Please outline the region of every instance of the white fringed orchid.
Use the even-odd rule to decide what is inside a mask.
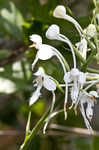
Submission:
[[[71,94],[72,106],[71,107],[75,104],[76,104],[80,90],[81,88],[82,90],[84,83],[85,85],[86,79],[86,75],[82,72],[80,72],[77,68],[73,68],[72,70],[71,68],[71,71],[66,73],[64,77],[64,81],[68,83],[73,82],[73,84],[71,90]],[[67,101],[64,102],[67,103]]]
[[[78,22],[73,18],[70,16],[66,14],[66,10],[64,6],[62,5],[58,5],[55,9],[53,13],[53,16],[57,18],[61,18],[66,20],[74,24],[80,35],[82,35],[82,29]]]
[[[64,63],[62,59],[63,57],[59,51],[55,48],[51,46],[46,44],[42,44],[42,40],[41,36],[34,34],[33,33],[30,37],[30,40],[34,43],[29,47],[36,47],[34,48],[38,49],[38,51],[36,55],[36,57],[32,64],[32,71],[34,69],[35,65],[39,59],[42,60],[47,60],[53,57],[54,56],[56,56],[59,60],[63,68],[65,74],[66,72],[66,71]]]
[[[51,48],[51,47],[45,44],[42,44],[42,40],[41,36],[34,34],[33,33],[30,37],[30,40],[34,43],[29,47],[36,47],[34,48],[38,49],[38,51],[35,59],[32,65],[32,71],[35,65],[39,59],[42,60],[47,60],[51,58],[51,57],[55,55],[55,54]]]
[[[35,92],[34,91],[30,99],[29,104],[32,105],[38,100],[41,94],[40,91],[43,86],[45,88],[49,91],[51,91],[53,96],[52,101],[52,106],[51,107],[49,116],[46,123],[45,124],[43,132],[44,133],[45,133],[50,117],[50,116],[53,110],[55,102],[55,95],[54,91],[56,90],[56,84],[54,80],[51,76],[46,75],[43,69],[43,68],[40,67],[36,73],[33,74],[37,77],[36,80],[37,85],[36,83],[37,88]]]
[[[88,93],[85,91],[81,91],[83,92],[80,92],[79,96],[80,106],[81,106],[80,110],[84,119],[85,124],[88,129],[92,132],[92,129],[89,122],[90,120],[91,122],[91,120],[93,116],[93,109],[95,101],[98,96],[97,92],[95,91],[91,91]],[[84,106],[85,102],[87,105],[86,112],[85,114]],[[89,121],[88,120],[89,118]]]

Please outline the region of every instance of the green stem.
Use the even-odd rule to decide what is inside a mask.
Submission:
[[[19,150],[29,150],[29,146],[31,143],[36,134],[42,125],[43,125],[44,121],[48,115],[49,113],[49,111],[47,111],[38,122],[32,130],[30,134],[21,146]]]
[[[87,71],[91,73],[95,73],[99,74],[99,70],[94,69],[90,68],[87,68]]]
[[[98,80],[99,80],[99,76],[95,76],[97,77],[87,77],[87,81]]]
[[[83,64],[85,64],[86,61],[85,60],[80,53],[75,47],[73,44],[73,48],[77,57],[80,59]]]
[[[70,71],[70,69],[69,65],[63,56],[62,55],[62,59],[68,72]]]

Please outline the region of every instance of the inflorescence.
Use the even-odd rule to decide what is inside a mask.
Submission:
[[[80,56],[82,56],[84,61],[86,62],[88,55],[87,57],[87,52],[92,50],[88,46],[89,39],[91,43],[94,49],[97,47],[94,42],[91,41],[96,35],[97,34],[97,30],[95,25],[94,24],[90,24],[86,29],[82,29],[80,25],[75,19],[70,16],[66,14],[66,10],[64,6],[60,5],[58,6],[57,6],[53,12],[53,16],[57,18],[61,18],[66,20],[70,22],[74,25],[78,32],[80,36],[80,41],[74,45],[72,43],[66,36],[60,33],[60,29],[58,25],[54,24],[50,26],[46,32],[46,37],[51,40],[56,40],[64,42],[68,45],[71,51],[73,59],[73,68],[69,69],[67,61],[65,59],[59,51],[55,48],[49,45],[45,44],[42,43],[42,39],[40,35],[33,34],[30,36],[30,40],[34,43],[29,47],[34,47],[38,50],[35,59],[32,64],[32,71],[39,60],[46,60],[51,59],[55,55],[58,59],[64,72],[63,81],[64,79],[64,84],[60,84],[60,85],[63,89],[65,88],[64,109],[65,120],[67,118],[67,114],[66,107],[67,109],[68,95],[70,91],[71,101],[71,105],[68,109],[74,108],[76,114],[77,112],[77,107],[79,107],[82,115],[83,116],[86,127],[91,131],[89,132],[93,132],[90,122],[93,116],[93,108],[97,98],[99,98],[99,74],[95,73],[83,72],[77,67],[77,63],[75,49],[77,50]],[[43,87],[52,93],[52,106],[51,106],[49,115],[44,126],[43,133],[45,133],[48,124],[50,119],[53,112],[55,101],[55,91],[57,87],[56,80],[51,76],[47,75],[42,67],[41,66],[35,74],[34,72],[34,76],[36,76],[35,82],[37,82],[33,85],[36,86],[36,90],[33,92],[29,102],[30,105],[33,105],[39,98],[41,94],[41,88]],[[91,86],[92,87],[96,86],[95,90],[90,90]],[[96,55],[97,56],[98,55],[99,57],[99,50],[97,50]],[[84,107],[85,105],[86,103],[86,108]],[[95,17],[98,17],[99,19],[98,15]],[[87,80],[89,77],[89,81]]]

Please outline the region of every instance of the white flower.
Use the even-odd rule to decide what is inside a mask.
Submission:
[[[82,89],[84,84],[86,81],[86,75],[82,72],[80,72],[77,68],[73,68],[71,71],[66,73],[64,77],[64,81],[68,83],[72,82],[73,80],[73,84],[71,89],[71,93],[72,107],[73,105],[74,104],[78,101],[77,100],[79,93],[80,89]]]
[[[95,91],[90,91],[88,94],[86,91],[82,91],[81,93],[80,91],[79,97],[79,99],[78,97],[81,107],[80,109],[85,122],[87,128],[92,132],[92,129],[88,120],[87,121],[87,117],[91,122],[91,120],[93,116],[93,109],[95,101],[98,96],[97,92]],[[86,112],[85,114],[84,106],[85,102],[87,105]]]
[[[90,91],[88,95],[87,102],[86,114],[88,119],[91,121],[91,120],[93,116],[93,111],[94,103],[96,99],[98,96],[97,92],[95,91]]]
[[[86,29],[86,33],[89,38],[93,38],[95,35],[97,31],[96,32],[96,28],[94,24],[89,24],[87,28]]]
[[[58,25],[53,24],[53,25],[50,26],[46,32],[46,36],[48,39],[57,40],[64,42],[69,45],[70,49],[71,49],[74,63],[74,68],[76,68],[76,59],[75,54],[73,49],[72,44],[69,39],[65,36],[61,34],[60,33],[60,29]]]
[[[42,40],[41,36],[40,36],[36,34],[32,34],[30,37],[30,39],[33,43],[34,44],[29,47],[36,47],[34,48],[39,49],[42,44]]]
[[[37,76],[36,83],[37,81],[37,89],[36,90],[32,95],[30,99],[30,105],[34,104],[38,99],[41,94],[40,91],[43,85],[47,90],[51,91],[55,91],[56,89],[56,83],[55,83],[53,78],[52,77],[45,74],[43,68],[40,67],[36,73],[33,74],[36,76]]]
[[[54,56],[56,56],[59,60],[63,68],[65,74],[66,71],[64,63],[62,59],[62,55],[61,54],[57,49],[51,46],[46,44],[42,44],[42,38],[38,35],[34,34],[30,36],[30,40],[32,40],[33,44],[29,47],[36,47],[34,48],[38,49],[38,51],[36,55],[36,57],[33,63],[32,64],[32,71],[35,65],[39,59],[42,60],[47,60],[53,57]]]
[[[82,72],[80,72],[77,68],[73,68],[72,70],[71,68],[71,71],[66,73],[64,77],[64,81],[70,83],[68,82],[75,81],[76,81],[80,83],[80,84],[84,84],[86,81],[86,75]]]
[[[41,94],[40,91],[42,87],[46,88],[47,90],[52,92],[53,97],[52,102],[52,104],[48,118],[44,126],[43,133],[45,134],[46,129],[49,121],[50,120],[50,116],[53,110],[55,102],[55,95],[54,91],[56,90],[56,84],[53,78],[52,77],[45,74],[43,68],[40,67],[36,73],[33,74],[36,76],[37,76],[36,83],[37,81],[37,88],[35,92],[33,92],[32,96],[31,96],[29,104],[31,105],[35,103],[37,101]]]
[[[35,92],[33,92],[31,97],[29,101],[29,104],[30,106],[34,104],[39,98],[41,94],[40,91],[42,87],[42,85],[38,85],[38,86]]]
[[[38,49],[38,51],[36,57],[32,66],[32,69],[36,63],[37,63],[38,59],[45,60],[49,59],[53,56],[55,55],[53,51],[49,45],[43,44],[42,43],[42,39],[39,35],[33,34],[30,36],[30,40],[34,43],[29,47],[36,47],[34,48]]]
[[[81,34],[82,30],[82,29],[78,22],[73,18],[70,16],[66,14],[66,10],[64,6],[60,5],[56,7],[53,13],[53,16],[57,18],[61,18],[66,20],[74,24],[80,35],[82,35],[82,32]]]
[[[80,42],[76,43],[77,48],[81,54],[84,59],[86,60],[87,52],[87,42],[85,38],[82,38]]]

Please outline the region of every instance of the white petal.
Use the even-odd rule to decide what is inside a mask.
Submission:
[[[73,68],[70,73],[71,79],[74,80],[75,80],[75,78],[79,76],[80,73],[78,69],[77,68]]]
[[[30,106],[36,102],[40,96],[41,95],[40,91],[41,87],[38,87],[35,92],[34,91],[29,101],[29,104]]]
[[[44,87],[50,91],[52,91],[56,90],[56,83],[50,78],[51,77],[46,75],[44,78],[44,83],[43,81]]]
[[[60,5],[56,7],[53,13],[53,16],[57,18],[64,18],[65,13],[66,15],[66,10],[64,6]]]
[[[30,39],[32,42],[42,44],[42,40],[41,36],[40,36],[36,34],[32,34],[30,37]]]
[[[91,127],[89,122],[86,117],[83,104],[81,104],[81,106],[80,110],[84,119],[85,124],[86,126],[89,130],[91,133],[93,131]]]
[[[97,98],[99,97],[96,91],[90,91],[89,94]]]
[[[75,104],[78,98],[79,90],[79,88],[78,88],[74,86],[74,87],[71,88],[71,95],[72,103]]]
[[[43,77],[45,75],[44,70],[42,67],[38,67],[40,68],[37,70],[38,71],[33,74],[36,76],[42,76]]]
[[[80,84],[84,84],[86,81],[86,74],[82,72],[80,72],[79,76],[79,80],[78,80]]]
[[[72,81],[70,78],[70,72],[67,72],[64,76],[64,81],[68,83]]]
[[[59,25],[52,24],[54,25],[51,25],[48,29],[46,33],[46,37],[49,39],[57,39],[58,34],[59,36],[60,30],[58,26]]]
[[[91,120],[93,116],[93,108],[88,106],[87,105],[86,112],[87,117],[91,122]]]
[[[79,95],[80,99],[79,97],[80,100],[81,105],[82,104],[87,103],[87,94],[88,96],[87,92],[83,91],[85,92],[80,92],[80,97]]]
[[[76,43],[77,48],[85,60],[86,60],[87,48],[87,42],[85,38],[84,38],[78,43]]]
[[[55,55],[55,54],[50,46],[45,44],[42,44],[37,54],[39,59],[44,60],[50,59],[51,57]]]

